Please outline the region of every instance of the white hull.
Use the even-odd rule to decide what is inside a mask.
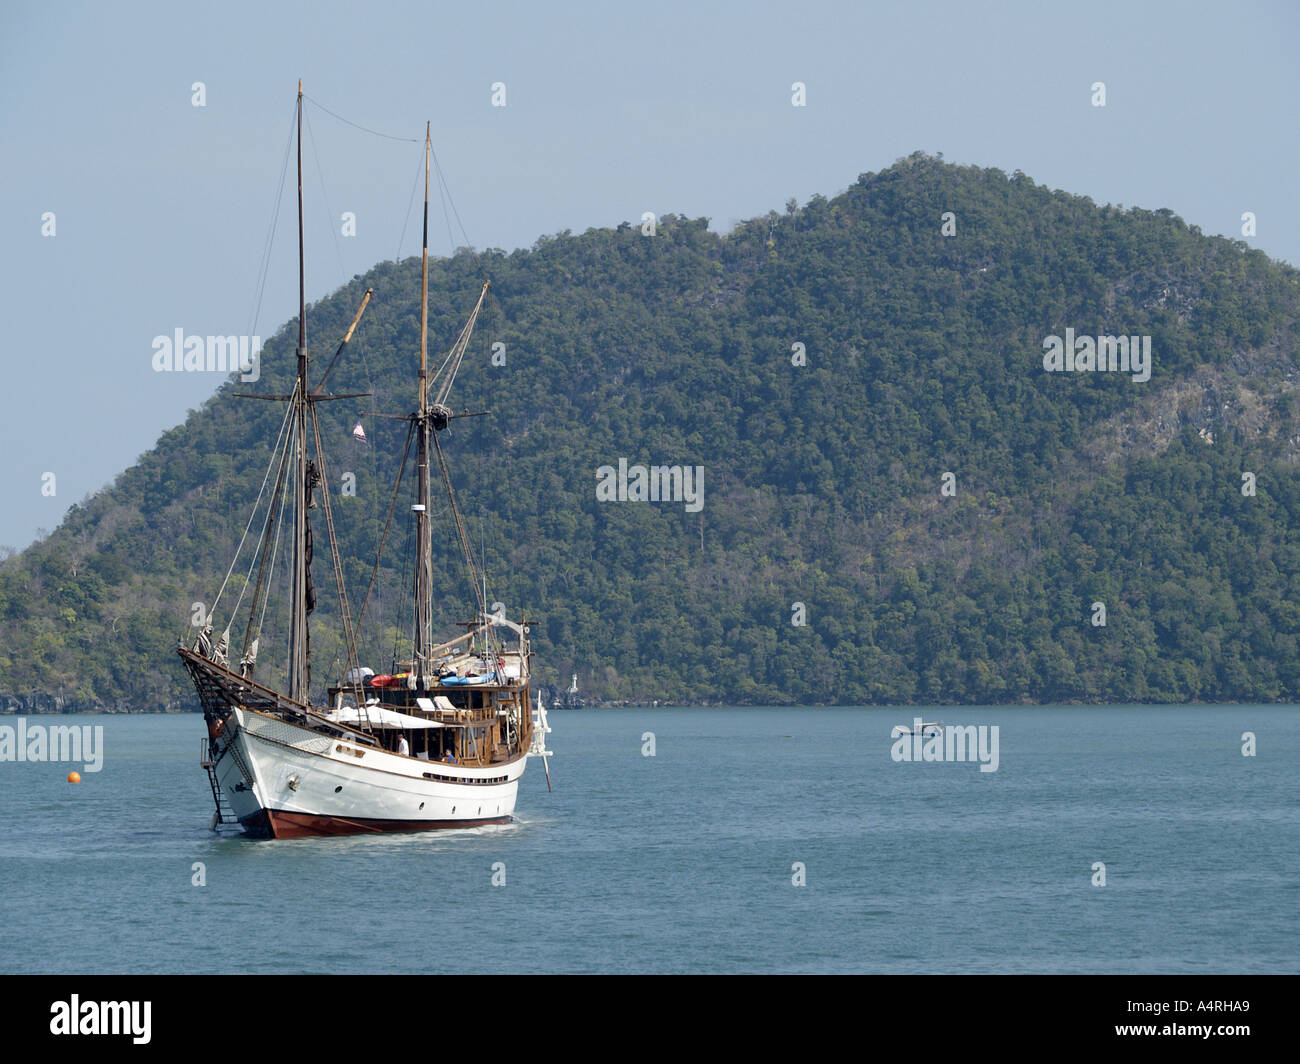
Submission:
[[[457,765],[405,756],[336,738],[248,709],[234,708],[221,737],[213,744],[218,780],[234,814],[246,828],[280,837],[461,827],[508,820],[515,809],[518,782],[526,766],[527,756],[486,767]]]

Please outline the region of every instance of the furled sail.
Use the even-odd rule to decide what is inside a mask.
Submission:
[[[228,667],[229,655],[230,633],[228,625],[222,634],[218,643],[212,655],[211,660],[218,665],[224,667]]]
[[[240,663],[241,669],[241,674],[244,678],[249,679],[253,678],[257,658],[259,639],[254,639],[246,652],[241,659]]]

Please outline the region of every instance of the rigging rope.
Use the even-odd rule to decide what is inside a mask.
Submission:
[[[470,579],[474,589],[474,595],[478,603],[480,613],[486,614],[486,606],[472,556],[472,552],[456,500],[446,463],[436,433],[433,437],[437,456],[447,490],[456,527],[466,559]]]
[[[272,549],[271,537],[278,537],[280,529],[275,524],[282,506],[283,489],[293,437],[292,431],[286,433],[283,445],[277,439],[277,449],[279,453],[279,469],[274,490],[261,537],[262,543],[253,600],[245,633],[242,656],[255,666],[256,654],[255,647],[260,637],[261,625],[260,617],[254,631],[254,617],[258,614],[259,598],[263,602],[262,613],[264,617],[266,596],[265,589],[269,587],[267,568],[268,550]],[[286,408],[286,420],[290,419],[293,409],[292,404]],[[234,612],[238,613],[238,603]]]
[[[434,405],[445,404],[446,399],[462,361],[478,317],[486,298],[490,282],[485,282],[475,305],[469,317],[448,354],[433,376],[434,381],[450,366],[445,379],[440,386]]]
[[[317,415],[314,403],[309,405],[320,475],[332,564],[334,570],[339,598],[339,609],[344,629],[345,647],[348,653],[349,669],[354,670],[359,668],[356,651],[355,636],[348,598],[346,594],[342,565],[335,528],[323,447],[321,440]],[[358,692],[358,701],[362,700]]]
[[[361,125],[346,118],[332,111],[313,98],[304,94],[304,99],[336,119],[346,124],[369,134],[383,138],[401,142],[420,143],[420,139],[397,136],[380,132]]]
[[[398,247],[395,255],[394,262],[399,261],[401,248],[417,192],[420,173],[423,165],[423,158],[421,157],[418,162],[413,180],[407,211],[399,238]]]
[[[404,565],[401,567],[407,571],[411,571],[415,551],[412,541],[414,537],[412,531],[415,521],[407,521],[406,528],[406,535],[403,550]],[[396,672],[398,647],[402,636],[402,628],[400,623],[392,625],[394,637],[391,657],[393,664],[393,671]]]
[[[282,423],[275,446],[272,450],[272,460],[269,464],[256,500],[250,512],[250,516],[225,578],[222,583],[215,599],[210,613],[215,613],[242,549],[256,514],[269,479],[271,470],[275,465],[275,456],[279,448],[291,410],[287,408],[285,419]],[[240,597],[236,604],[233,612],[238,612],[239,606],[242,601],[243,591],[241,590]],[[250,563],[250,576],[252,567]]]
[[[297,120],[297,106],[295,102],[285,146],[279,183],[273,209],[272,218],[260,263],[253,315],[248,330],[249,335],[256,334],[264,296],[274,238],[278,225],[278,219],[283,198],[283,193]]]
[[[415,428],[414,421],[408,421],[408,432],[396,481],[386,520],[376,554],[376,560],[358,616],[357,625],[362,625],[371,593],[374,586],[382,558],[384,548],[393,517]]]
[[[321,166],[317,147],[312,130],[309,118],[304,114],[305,123],[314,158],[316,163],[318,176],[322,193],[322,201],[326,214],[326,225],[333,238],[333,242],[340,271],[341,284],[346,284],[348,279],[342,256],[339,233],[335,228],[333,212],[329,204],[329,199],[324,180],[324,172]]]
[[[257,579],[252,589],[252,604],[248,610],[248,623],[244,631],[242,657],[247,658],[251,665],[256,665],[257,657],[255,646],[261,633],[261,625],[253,632],[253,618],[257,613],[257,601],[266,599],[265,588],[269,586],[263,582],[266,574],[266,553],[270,548],[270,537],[278,535],[277,520],[281,506],[282,493],[285,488],[285,474],[289,465],[289,443],[287,439],[284,447],[277,445],[279,452],[279,471],[276,475],[276,486],[266,510],[266,517],[261,534],[260,561],[257,561]],[[239,602],[243,602],[243,592],[239,591],[239,599],[232,613],[239,614]],[[247,573],[253,575],[251,562]]]
[[[281,539],[285,534],[286,522],[280,522],[279,528],[275,531],[269,566],[267,573],[266,581],[268,588],[273,582],[274,573]],[[259,617],[254,639],[256,643],[260,638],[260,634],[264,625],[265,614],[270,602],[270,595],[263,595],[261,613]]]
[[[487,272],[484,268],[482,261],[470,240],[456,208],[447,183],[436,154],[430,147],[435,172],[441,189],[445,189],[447,201],[465,240],[465,246],[474,259],[480,273],[485,276]]]

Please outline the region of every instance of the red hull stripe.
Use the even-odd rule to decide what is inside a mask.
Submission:
[[[279,839],[304,837],[396,832],[411,832],[464,828],[512,822],[513,817],[507,816],[460,820],[404,820],[333,817],[278,810],[264,810],[241,820],[241,825],[249,832]]]

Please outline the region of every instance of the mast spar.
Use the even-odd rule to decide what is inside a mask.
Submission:
[[[416,512],[417,534],[415,593],[415,624],[414,653],[417,689],[424,690],[427,685],[425,670],[430,650],[432,585],[429,515],[429,453],[430,415],[427,398],[428,259],[428,228],[429,180],[431,145],[430,123],[426,123],[425,185],[422,252],[420,347],[417,418],[418,440],[418,492]]]
[[[310,682],[309,669],[310,652],[307,616],[311,608],[309,592],[310,531],[306,520],[311,491],[308,482],[306,420],[308,359],[305,326],[305,300],[302,141],[303,92],[300,78],[297,102],[297,154],[299,285],[300,302],[296,384],[292,399],[292,418],[295,435],[294,541],[289,674],[289,697],[304,704],[307,700]]]

